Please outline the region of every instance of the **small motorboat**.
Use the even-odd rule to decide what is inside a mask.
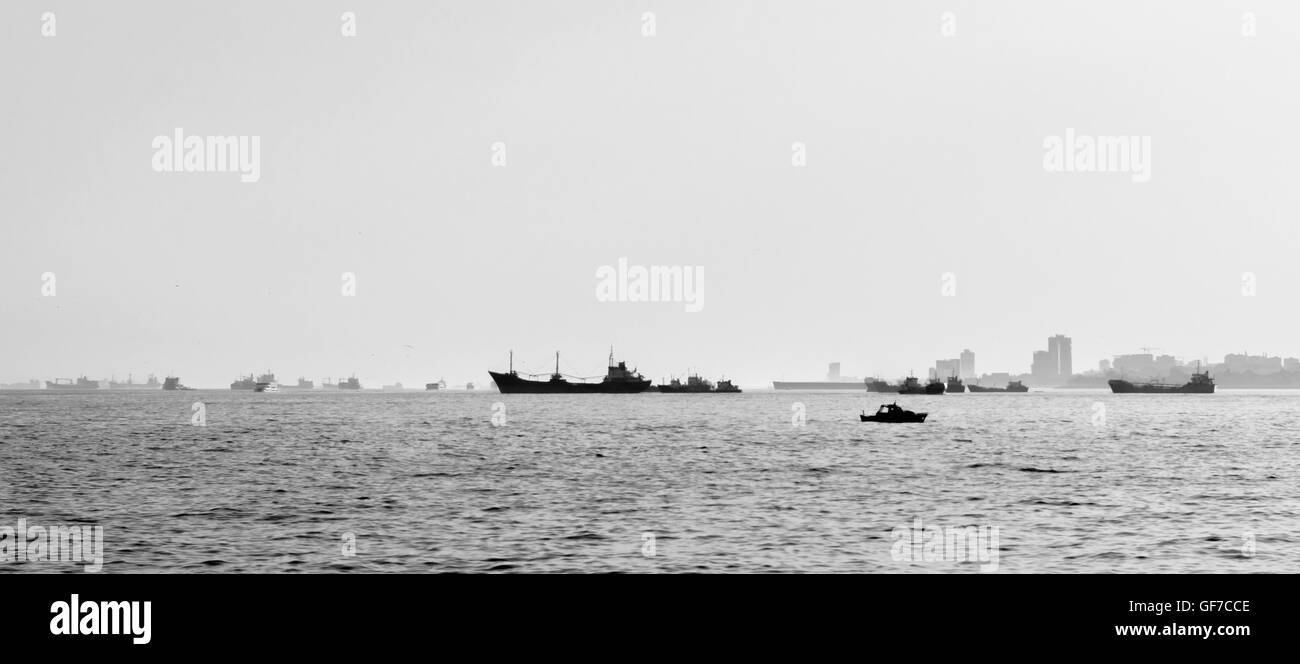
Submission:
[[[896,403],[881,405],[875,414],[868,416],[863,412],[860,417],[862,422],[910,423],[922,423],[929,414],[924,412],[918,413],[901,408]]]

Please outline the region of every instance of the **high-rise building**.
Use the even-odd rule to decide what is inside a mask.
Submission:
[[[1058,334],[1048,338],[1048,345],[1049,365],[1053,368],[1054,378],[1062,380],[1068,379],[1073,375],[1072,366],[1072,342],[1071,338]]]
[[[1055,381],[1057,375],[1053,366],[1051,355],[1048,351],[1034,351],[1031,369],[1031,374],[1035,383],[1044,384]]]
[[[964,349],[960,355],[959,360],[960,364],[959,373],[960,377],[964,380],[969,380],[975,378],[975,355],[970,349]]]
[[[960,363],[958,359],[950,359],[946,360],[937,360],[935,366],[936,377],[944,379],[950,376],[959,375],[960,367]]]

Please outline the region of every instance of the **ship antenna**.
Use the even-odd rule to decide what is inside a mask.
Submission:
[[[510,369],[509,370],[512,375],[513,373],[513,350],[509,350],[509,365]]]

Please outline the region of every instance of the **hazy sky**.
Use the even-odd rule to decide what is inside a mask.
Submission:
[[[602,374],[609,345],[653,379],[698,369],[757,388],[776,378],[818,377],[837,359],[847,374],[895,377],[972,348],[979,371],[1024,371],[1052,333],[1072,336],[1076,371],[1144,346],[1191,358],[1244,350],[1298,356],[1300,209],[1300,6],[1290,2],[663,2],[10,2],[0,3],[0,312],[0,380],[175,371],[188,385],[221,386],[248,370],[273,369],[283,379],[357,374],[366,384],[486,381],[514,348],[517,369],[546,372],[557,349],[569,374]],[[235,173],[155,173],[152,140],[179,127],[188,134],[261,136],[260,182],[243,184]],[[633,264],[703,266],[704,310],[689,314],[682,303],[597,302],[595,271],[622,258]],[[1043,169],[1045,137],[1079,134],[1151,137],[1151,180],[1136,184],[1124,173],[1049,173]],[[341,36],[343,11],[356,13],[356,37]],[[356,297],[341,295],[343,272],[356,274]],[[806,167],[792,166],[793,142],[806,144]],[[1243,296],[1242,273],[1255,274],[1257,296]],[[55,13],[56,36],[41,36],[45,11]],[[1242,36],[1244,12],[1254,12],[1256,37]],[[56,295],[41,296],[45,272],[56,274]],[[943,273],[955,274],[956,296],[941,294]],[[495,142],[505,144],[506,166],[492,165]],[[645,11],[654,13],[654,37],[643,36]]]

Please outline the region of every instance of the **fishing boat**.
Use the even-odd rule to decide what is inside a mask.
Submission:
[[[919,413],[904,409],[895,403],[891,404],[882,404],[874,415],[867,415],[864,410],[860,416],[861,422],[904,423],[923,423],[929,413],[923,412]]]

